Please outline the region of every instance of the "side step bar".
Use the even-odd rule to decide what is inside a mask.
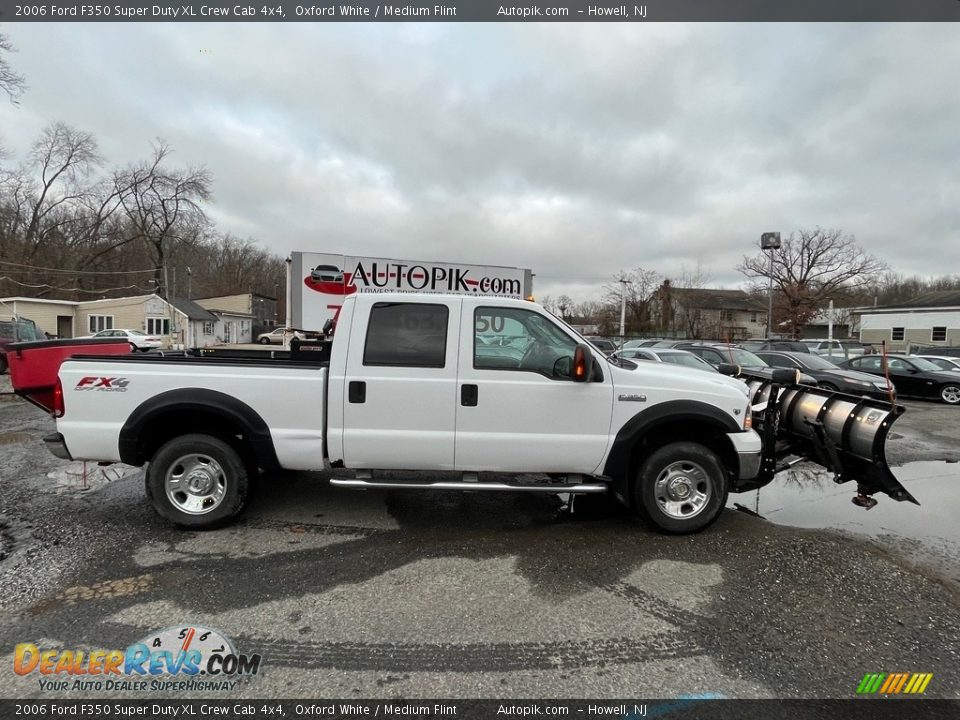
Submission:
[[[513,485],[504,483],[488,482],[442,482],[422,483],[377,481],[357,479],[340,479],[334,478],[329,480],[332,486],[354,488],[373,488],[427,490],[493,491],[520,492],[591,494],[598,494],[607,492],[607,485],[603,483],[596,483],[569,485]]]

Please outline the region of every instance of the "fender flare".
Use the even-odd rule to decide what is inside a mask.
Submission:
[[[603,474],[613,479],[614,494],[623,502],[627,500],[628,470],[635,446],[646,434],[667,423],[679,421],[692,421],[705,422],[725,434],[743,431],[732,417],[715,406],[697,400],[674,400],[657,404],[638,413],[628,420],[618,431],[604,465]],[[738,468],[727,468],[734,471]]]
[[[149,424],[168,412],[193,412],[200,411],[213,414],[240,428],[246,438],[259,466],[265,469],[276,469],[279,465],[269,428],[260,415],[247,404],[225,393],[202,388],[182,388],[161,393],[146,400],[132,412],[120,430],[118,444],[119,454],[122,462],[133,465],[141,465],[150,458],[141,458],[139,449],[142,433]]]

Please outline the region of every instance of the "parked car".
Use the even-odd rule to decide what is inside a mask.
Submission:
[[[626,349],[640,347],[649,347],[664,340],[660,338],[648,338],[646,339],[636,339],[625,342],[621,349]]]
[[[736,365],[764,375],[772,375],[772,369],[766,361],[749,351],[731,344],[718,343],[688,342],[676,345],[676,349],[681,349],[689,351],[699,356],[717,369],[722,365]],[[801,371],[799,382],[802,384],[815,386],[819,383],[814,377]]]
[[[813,354],[844,359],[865,354],[865,349],[863,345],[855,342],[843,342],[836,340],[814,339],[803,341]]]
[[[262,333],[257,336],[257,343],[265,345],[275,343],[283,345],[285,333],[287,332],[285,328],[279,327],[270,332]],[[291,331],[290,338],[295,337],[301,340],[306,339],[306,334],[300,331]]]
[[[633,360],[642,360],[672,364],[713,372],[718,371],[715,367],[695,354],[684,350],[644,348],[633,347],[620,350],[610,355],[611,359],[623,358]]]
[[[14,343],[47,339],[45,335],[33,321],[26,318],[19,317],[6,320],[0,320],[0,374],[7,372],[7,362],[6,355],[9,345]]]
[[[617,350],[616,344],[606,338],[592,337],[585,338],[595,347],[606,355],[608,356]]]
[[[148,335],[139,330],[127,329],[106,329],[98,332],[94,334],[82,337],[101,339],[108,338],[121,338],[125,339],[137,350],[145,352],[154,349],[161,348],[162,342],[159,337]]]
[[[890,377],[901,396],[938,399],[947,404],[956,405],[960,404],[960,374],[943,370],[933,363],[922,358],[910,356],[888,355],[886,359]],[[871,355],[851,359],[840,363],[840,367],[859,371],[875,375],[883,376],[883,356]]]
[[[949,357],[960,358],[960,346],[924,346],[926,347],[915,348],[912,354],[925,356],[928,355],[933,355],[941,357]]]
[[[943,370],[960,372],[960,357],[956,357],[932,355],[919,355],[915,356],[929,361],[936,365]]]
[[[809,346],[802,341],[784,340],[751,340],[740,343],[741,347],[752,352],[756,353],[760,351],[784,351],[804,353],[811,353]]]
[[[874,375],[841,368],[826,358],[806,352],[798,353],[782,351],[761,351],[756,354],[772,366],[798,369],[816,379],[819,386],[825,389],[839,391],[859,395],[866,395],[882,399],[889,399],[891,395],[885,378],[878,378]],[[892,395],[896,398],[896,390],[894,385]]]

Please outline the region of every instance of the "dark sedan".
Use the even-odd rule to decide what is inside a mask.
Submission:
[[[960,404],[960,378],[957,373],[942,370],[932,363],[921,358],[900,356],[886,356],[890,377],[901,396],[937,399],[947,404],[956,405]],[[883,376],[883,357],[876,355],[855,358],[839,363],[840,367],[864,372],[874,375]]]
[[[767,362],[753,353],[734,345],[721,343],[692,342],[687,341],[676,344],[675,348],[685,350],[693,353],[717,368],[724,364],[735,365],[760,375],[772,378],[772,369]],[[816,378],[802,371],[799,380],[800,384],[815,386],[818,384]]]
[[[890,395],[885,378],[862,372],[840,368],[834,363],[823,357],[806,352],[768,351],[762,351],[755,353],[772,366],[797,369],[815,378],[821,388],[858,395],[865,395],[881,399],[890,400]],[[897,394],[894,386],[894,399]]]

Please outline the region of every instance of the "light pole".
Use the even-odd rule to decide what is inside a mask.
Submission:
[[[781,247],[781,240],[779,232],[766,232],[761,235],[761,249],[764,251],[769,251],[770,257],[768,276],[768,308],[766,328],[766,338],[769,342],[771,338],[772,324],[773,293],[773,273],[774,251]]]
[[[620,327],[619,335],[620,337],[620,347],[624,344],[625,324],[626,290],[626,286],[632,283],[624,278],[619,279],[622,287],[621,292],[621,304]]]

